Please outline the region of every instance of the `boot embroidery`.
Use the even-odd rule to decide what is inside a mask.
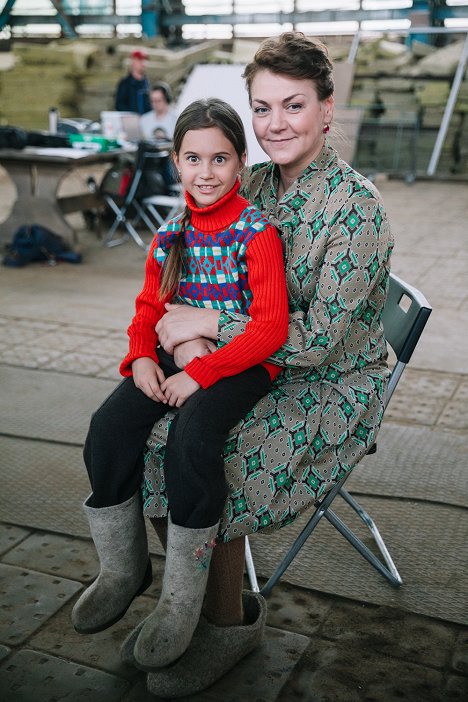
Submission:
[[[205,542],[203,546],[196,549],[194,553],[197,564],[197,569],[202,570],[206,570],[209,564],[211,556],[210,551],[215,548],[216,544],[216,537],[213,537],[210,542]]]

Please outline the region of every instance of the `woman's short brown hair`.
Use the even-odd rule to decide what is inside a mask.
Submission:
[[[243,74],[246,81],[250,101],[252,83],[255,76],[259,71],[264,70],[298,79],[309,79],[314,82],[319,100],[324,100],[332,95],[334,91],[334,85],[332,75],[333,66],[328,54],[326,46],[319,41],[308,38],[301,32],[286,32],[277,37],[264,40],[258,49],[252,61],[247,65]]]

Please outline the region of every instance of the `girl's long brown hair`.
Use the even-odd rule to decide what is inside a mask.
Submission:
[[[246,138],[242,122],[238,114],[228,103],[216,98],[209,98],[195,101],[185,108],[178,118],[174,131],[173,142],[173,152],[178,156],[180,152],[183,139],[187,132],[191,130],[200,130],[214,127],[218,127],[234,148],[240,160],[246,152]],[[191,213],[187,205],[180,221],[180,230],[166,257],[162,271],[159,294],[161,299],[173,296],[178,287],[182,272],[185,242],[184,233],[190,222]]]

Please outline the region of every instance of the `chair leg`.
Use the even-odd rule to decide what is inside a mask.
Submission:
[[[248,536],[245,536],[245,559],[247,571],[252,592],[260,592],[258,583],[254,564],[250,547]]]
[[[140,205],[137,201],[133,203],[138,215],[139,219],[143,220],[146,225],[150,231],[150,232],[154,232],[155,227],[153,222],[151,220],[147,215],[144,210]]]
[[[273,588],[289,566],[320,521],[324,517],[344,536],[369,563],[395,587],[399,587],[403,582],[384,542],[375,524],[371,518],[343,487],[344,481],[349,475],[333,487],[321,502],[274,572],[265,585],[261,588],[260,593],[265,597],[269,596]],[[384,565],[375,555],[330,508],[331,503],[338,494],[355,510],[362,520],[370,530],[378,548],[388,567]]]
[[[128,239],[128,235],[130,235],[139,247],[148,253],[149,247],[140,236],[130,220],[127,217],[127,206],[125,205],[120,209],[111,198],[104,196],[106,201],[116,216],[114,221],[103,240],[103,246],[112,247],[122,244]],[[123,225],[128,232],[122,237],[114,239],[114,235],[120,225]],[[135,203],[138,214],[145,220],[143,221],[148,224],[147,218],[138,211],[139,205]]]
[[[339,492],[341,496],[352,508],[369,529],[380,552],[385,561],[387,567],[385,567],[366,545],[362,543],[346,525],[330,510],[324,515],[357,550],[394,586],[399,587],[403,582],[381,535],[373,519],[345,489],[341,488]]]

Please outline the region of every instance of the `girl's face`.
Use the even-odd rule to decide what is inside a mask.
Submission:
[[[214,203],[231,190],[241,169],[245,163],[245,153],[240,160],[233,145],[218,127],[211,127],[206,129],[189,130],[183,138],[179,153],[174,155],[174,162],[179,172],[183,188],[190,193],[194,199],[197,206],[201,208],[206,207]]]
[[[334,98],[330,97],[322,101],[319,100],[314,82],[309,79],[296,79],[283,74],[275,74],[266,69],[258,72],[253,79],[251,87],[251,100],[253,128],[258,141],[271,160],[292,175],[298,176],[317,155],[322,147],[324,139],[323,127],[330,122],[333,116]]]

